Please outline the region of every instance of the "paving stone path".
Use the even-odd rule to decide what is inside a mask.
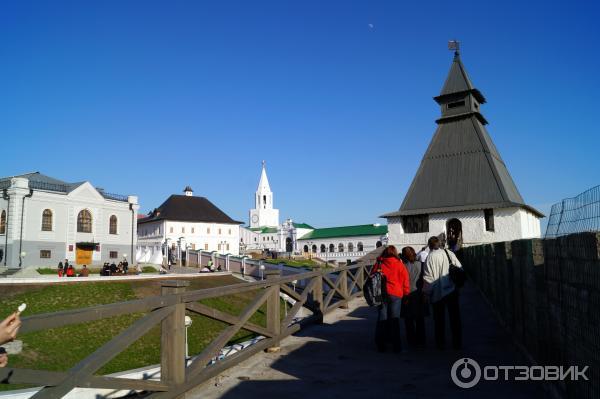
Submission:
[[[376,310],[368,307],[362,298],[352,301],[349,309],[339,309],[327,315],[323,324],[311,326],[284,340],[279,353],[264,353],[258,354],[188,393],[185,398],[262,398],[299,398],[455,398],[538,398],[547,397],[540,383],[518,382],[498,382],[482,381],[473,388],[463,389],[455,386],[450,377],[450,370],[455,361],[464,357],[471,357],[482,365],[523,365],[528,364],[514,346],[509,335],[499,325],[478,291],[468,285],[461,292],[461,308],[464,332],[464,347],[462,351],[447,350],[442,352],[433,349],[433,324],[430,317],[427,323],[427,349],[407,350],[401,354],[379,353],[374,348],[373,338]]]

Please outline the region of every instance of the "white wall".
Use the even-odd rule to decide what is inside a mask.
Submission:
[[[429,231],[425,233],[419,233],[405,234],[400,222],[401,218],[388,218],[388,226],[390,243],[399,247],[410,246],[419,249],[426,244],[428,238],[446,231],[446,223],[451,219],[456,218],[461,221],[463,234],[463,245],[472,245],[515,240],[519,239],[539,237],[541,230],[539,218],[523,208],[511,207],[513,208],[504,208],[494,209],[494,231],[486,231],[483,210],[478,210],[437,214],[429,215]]]
[[[358,243],[362,241],[363,247],[363,254],[375,250],[377,241],[383,241],[383,236],[356,236],[354,237],[341,237],[317,239],[298,240],[298,251],[303,252],[305,244],[309,247],[309,251],[312,251],[312,245],[316,245],[317,249],[316,256],[322,259],[331,259],[339,257],[347,257],[348,259],[355,260],[356,255],[348,256],[348,246],[351,242],[354,247],[353,252],[358,253]],[[321,245],[325,245],[327,252],[322,254],[321,250]],[[339,247],[339,243],[343,244],[344,250],[340,254]],[[334,245],[334,252],[329,252],[330,243]]]
[[[240,226],[233,224],[194,222],[166,221],[155,221],[157,222],[140,223],[138,228],[140,232],[139,237],[139,243],[140,247],[147,245],[154,245],[155,242],[159,242],[164,243],[166,239],[176,244],[181,237],[187,244],[191,244],[193,248],[197,250],[216,251],[223,254],[228,253],[234,255],[239,255],[240,231]]]

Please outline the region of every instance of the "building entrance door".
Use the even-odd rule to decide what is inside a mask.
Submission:
[[[92,263],[92,253],[93,253],[92,249],[77,247],[76,250],[76,264],[81,265],[91,265]]]
[[[454,252],[455,252],[461,249],[463,240],[462,235],[462,224],[459,219],[454,218],[449,220],[446,227],[447,233],[447,238],[448,248]]]

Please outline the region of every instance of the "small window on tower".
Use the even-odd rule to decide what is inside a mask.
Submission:
[[[494,224],[494,216],[493,209],[485,209],[484,212],[485,225],[486,231],[491,231],[491,232],[495,231]]]
[[[447,106],[448,109],[451,109],[463,106],[465,105],[465,100],[451,103],[450,102]]]
[[[264,195],[263,198],[263,204],[265,210],[266,208],[266,200],[267,202],[266,197],[266,195]]]

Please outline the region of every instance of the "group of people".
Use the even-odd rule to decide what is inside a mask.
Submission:
[[[441,350],[445,349],[445,314],[448,313],[453,349],[460,349],[462,345],[462,331],[459,307],[459,289],[450,276],[450,266],[463,267],[453,252],[444,248],[438,237],[431,237],[428,241],[428,245],[418,253],[411,247],[404,247],[400,255],[394,246],[386,246],[370,273],[381,272],[384,277],[383,282],[385,295],[382,303],[378,308],[378,318],[375,334],[375,343],[380,352],[386,351],[390,343],[395,352],[401,352],[401,319],[404,319],[408,344],[412,347],[424,347],[426,342],[425,319],[433,312],[434,330],[436,347]]]
[[[89,277],[89,270],[85,264],[83,266],[79,273],[78,273],[73,265],[69,264],[68,259],[65,259],[65,262],[59,262],[58,267],[58,277]]]
[[[100,276],[109,276],[121,274],[128,274],[128,263],[126,259],[117,264],[113,263],[105,262],[100,272]]]
[[[213,261],[211,260],[209,260],[207,264],[207,265],[200,269],[200,273],[202,273],[222,271],[222,268],[220,264],[217,266],[215,266]]]

